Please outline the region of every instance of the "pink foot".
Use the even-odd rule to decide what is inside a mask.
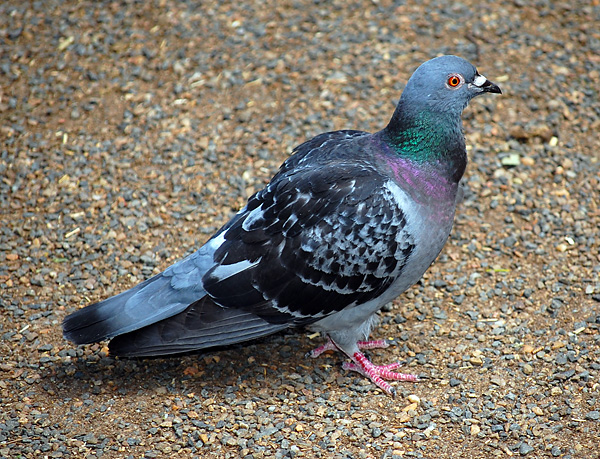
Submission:
[[[391,371],[401,366],[398,362],[386,365],[378,366],[374,365],[362,352],[356,352],[352,358],[353,362],[344,362],[343,368],[350,371],[355,371],[369,378],[375,384],[387,393],[391,395],[395,395],[395,389],[384,380],[407,381],[415,382],[420,380],[417,375],[398,373]]]
[[[338,349],[330,338],[328,338],[328,341],[322,345],[310,351],[305,356],[310,357],[315,358],[328,351],[334,351],[338,350]]]
[[[397,373],[393,371],[402,365],[398,362],[386,365],[378,366],[374,365],[362,352],[356,352],[351,358],[353,362],[345,362],[342,367],[346,370],[351,371],[355,371],[370,379],[375,384],[387,393],[391,395],[395,395],[395,389],[384,380],[407,381],[415,382],[419,380],[418,376],[410,374]],[[359,349],[364,349],[387,348],[394,340],[373,340],[371,341],[359,341],[356,343]],[[329,337],[326,343],[309,352],[307,356],[315,358],[328,351],[333,351],[340,350]]]
[[[392,339],[387,340],[381,339],[382,340],[360,341],[357,342],[359,349],[367,349],[388,348],[391,344],[396,342]]]

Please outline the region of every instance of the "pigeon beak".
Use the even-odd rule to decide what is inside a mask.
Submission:
[[[498,85],[486,79],[484,76],[477,74],[471,84],[474,87],[478,88],[482,92],[486,92],[493,93],[502,94],[502,92]]]

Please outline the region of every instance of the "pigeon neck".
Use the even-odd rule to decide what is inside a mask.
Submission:
[[[433,168],[438,169],[446,177],[456,182],[460,180],[466,168],[467,159],[462,128],[461,118],[455,114],[434,112],[426,109],[421,110],[414,114],[414,110],[405,110],[401,100],[388,126],[381,132],[387,144],[401,157],[417,164],[426,164]]]

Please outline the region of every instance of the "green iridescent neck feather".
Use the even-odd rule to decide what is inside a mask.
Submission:
[[[436,113],[426,110],[420,110],[414,115],[407,114],[400,105],[388,125],[383,131],[386,143],[401,157],[420,164],[427,164],[444,169],[448,175],[456,179],[460,179],[466,167],[467,158],[460,116]]]

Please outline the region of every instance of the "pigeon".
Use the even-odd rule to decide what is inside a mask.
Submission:
[[[341,351],[349,360],[342,367],[362,374],[389,395],[395,392],[389,381],[419,381],[419,376],[394,372],[401,364],[374,365],[363,350],[389,346],[387,340],[368,340],[379,310],[417,282],[440,253],[451,231],[463,173],[467,162],[461,115],[471,98],[487,93],[502,93],[499,87],[480,74],[473,65],[461,57],[446,55],[422,63],[410,78],[386,127],[375,134],[351,129],[322,133],[296,147],[265,188],[250,197],[245,206],[198,250],[157,275],[124,292],[81,309],[64,318],[63,336],[78,345],[109,340],[110,355],[133,357],[171,355],[248,341],[294,327],[304,327],[323,334],[328,341],[308,354],[313,358],[329,350]]]

